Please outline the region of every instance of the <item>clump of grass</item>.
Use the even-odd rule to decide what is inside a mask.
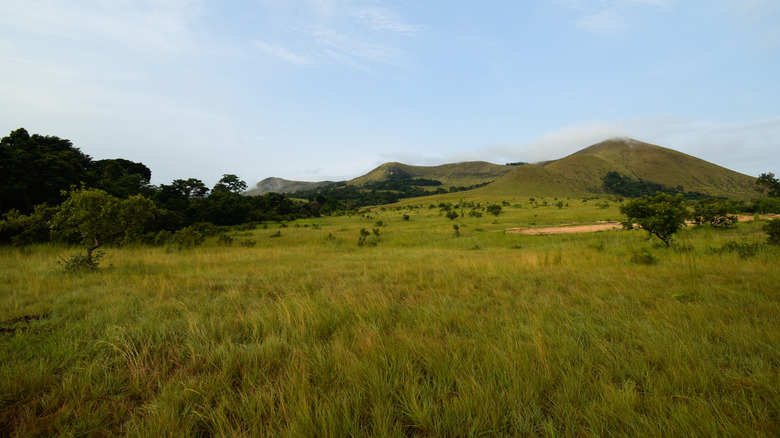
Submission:
[[[659,263],[659,259],[655,256],[646,248],[642,248],[634,252],[633,252],[630,258],[631,263],[643,265],[655,265]]]

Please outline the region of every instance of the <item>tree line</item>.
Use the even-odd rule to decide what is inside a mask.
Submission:
[[[322,203],[297,201],[276,193],[253,197],[240,195],[248,186],[235,175],[225,174],[214,187],[210,188],[197,178],[177,179],[168,184],[151,185],[151,169],[142,163],[121,158],[100,160],[94,160],[74,146],[71,141],[57,137],[29,133],[21,127],[0,140],[0,243],[30,243],[46,241],[59,236],[51,233],[58,213],[76,196],[86,203],[109,199],[118,201],[136,200],[135,209],[142,207],[154,213],[155,221],[145,221],[145,227],[137,233],[155,233],[163,231],[174,231],[200,223],[208,223],[218,226],[237,225],[255,221],[288,220],[317,216],[321,213]],[[91,193],[96,196],[89,197],[84,193]]]

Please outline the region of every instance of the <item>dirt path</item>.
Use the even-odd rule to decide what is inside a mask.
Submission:
[[[539,235],[550,235],[593,232],[601,231],[618,230],[623,228],[618,221],[600,221],[595,223],[583,224],[572,223],[570,224],[563,224],[555,227],[533,228],[508,228],[505,233],[512,234]],[[752,216],[741,215],[737,217],[739,221],[750,221],[755,218]],[[762,215],[760,219],[771,219],[779,216],[770,214],[768,215]],[[689,221],[688,225],[692,224]]]
[[[507,233],[512,234],[540,235],[559,234],[581,233],[612,230],[617,230],[623,228],[618,221],[602,221],[592,224],[572,224],[553,227],[539,228],[530,228],[526,229],[518,228],[511,228],[506,230]]]

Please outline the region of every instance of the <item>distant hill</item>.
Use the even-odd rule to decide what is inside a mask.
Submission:
[[[369,182],[386,180],[393,177],[406,176],[413,178],[421,178],[440,181],[444,187],[467,187],[491,182],[512,171],[515,167],[499,165],[482,161],[445,164],[437,166],[415,166],[394,162],[383,164],[366,174],[349,181],[348,183],[359,186]]]
[[[347,185],[360,187],[381,181],[403,178],[435,180],[441,182],[441,188],[481,186],[468,192],[476,196],[543,196],[566,197],[605,194],[603,179],[609,172],[617,172],[626,178],[659,184],[680,192],[697,192],[705,195],[737,199],[750,199],[756,195],[754,190],[756,178],[742,174],[674,150],[628,138],[613,138],[587,147],[563,158],[534,164],[514,165],[499,165],[481,161],[446,164],[437,166],[413,166],[395,162],[383,164],[362,176],[349,181]],[[320,187],[330,182],[312,183],[288,181],[277,178],[269,178],[258,183],[256,191],[288,193]]]
[[[590,146],[563,158],[533,165],[521,166],[501,179],[479,190],[496,195],[509,195],[574,196],[604,193],[603,179],[606,174],[614,171],[633,179],[657,183],[684,192],[698,192],[706,195],[736,199],[749,199],[755,196],[755,178],[725,168],[674,150],[628,138],[614,138]]]
[[[332,181],[313,182],[297,181],[292,181],[274,177],[270,177],[258,182],[255,187],[246,191],[245,194],[252,196],[263,195],[267,193],[279,193],[283,194],[292,193],[305,190],[312,190],[333,183]]]

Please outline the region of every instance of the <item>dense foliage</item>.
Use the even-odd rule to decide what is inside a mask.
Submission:
[[[96,160],[83,153],[68,140],[53,136],[31,135],[22,127],[0,140],[0,218],[0,242],[22,245],[49,241],[52,237],[51,228],[68,208],[71,216],[77,210],[86,217],[94,217],[95,213],[85,199],[119,202],[142,199],[149,212],[154,212],[155,220],[147,223],[139,233],[157,233],[163,231],[174,231],[199,223],[208,223],[225,226],[238,225],[256,221],[285,220],[317,216],[325,205],[321,202],[299,202],[275,193],[254,197],[240,195],[248,186],[235,175],[225,174],[211,190],[197,178],[177,179],[170,184],[150,185],[152,172],[145,164],[121,158]],[[74,205],[74,194],[85,203]],[[54,237],[68,240],[62,233],[55,233]]]
[[[635,180],[616,171],[610,171],[602,179],[604,190],[608,193],[633,198],[644,196],[650,196],[660,192],[671,195],[681,194],[687,199],[693,200],[707,198],[708,196],[699,192],[685,192],[682,186],[674,188],[650,181],[645,181],[641,179]]]
[[[654,196],[645,196],[627,202],[620,206],[620,212],[625,215],[626,219],[623,224],[625,228],[631,228],[635,222],[643,229],[659,238],[667,246],[671,245],[672,236],[684,226],[686,220],[690,215],[686,207],[685,198],[679,194],[675,196],[663,193],[658,193]]]
[[[402,199],[438,194],[451,193],[469,190],[487,185],[489,182],[467,186],[452,186],[447,189],[443,188],[441,181],[421,178],[401,177],[395,175],[386,180],[368,182],[360,186],[353,185],[346,182],[333,183],[310,190],[302,190],[289,195],[294,198],[307,199],[326,206],[326,211],[331,211],[335,209],[353,210],[362,207],[395,203]],[[427,190],[422,187],[438,187],[433,190]]]

